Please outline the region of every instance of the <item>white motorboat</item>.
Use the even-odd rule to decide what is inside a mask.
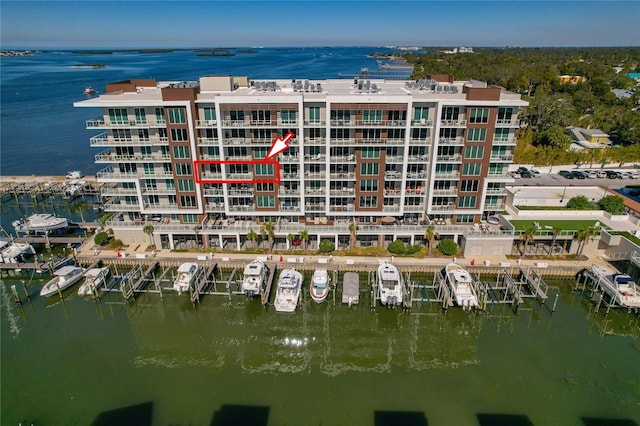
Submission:
[[[73,170],[75,171],[71,171],[67,172],[66,178],[69,179],[80,179],[84,176],[82,172],[78,170]]]
[[[84,274],[85,279],[78,289],[78,296],[88,296],[96,293],[102,284],[103,285],[110,272],[109,267],[103,267],[101,268],[92,268],[86,271],[85,276]]]
[[[615,272],[599,265],[593,265],[591,269],[594,274],[598,277],[602,290],[610,296],[612,302],[621,306],[634,309],[640,308],[640,286],[634,281],[632,277],[626,274]]]
[[[66,228],[69,226],[68,219],[57,217],[47,213],[35,213],[23,220],[18,220],[11,222],[15,230],[20,233],[45,233]]]
[[[0,263],[17,263],[20,261],[25,261],[23,256],[30,254],[35,254],[35,250],[30,244],[26,243],[21,243],[14,241],[10,241],[0,240]]]
[[[44,285],[40,292],[40,296],[45,297],[49,297],[55,294],[59,291],[62,291],[76,283],[83,277],[83,269],[79,267],[67,265],[69,266],[64,266],[53,273],[54,277]]]
[[[177,271],[177,277],[173,284],[173,289],[178,292],[179,296],[183,292],[188,292],[196,275],[198,267],[196,263],[184,263],[180,265]]]
[[[301,290],[303,278],[301,273],[292,269],[285,269],[280,274],[278,279],[274,305],[277,312],[292,312],[296,309]]]
[[[384,305],[391,307],[401,305],[403,302],[404,290],[404,285],[401,274],[395,266],[386,262],[379,264],[377,278],[378,290],[380,302]]]
[[[326,300],[329,292],[330,282],[329,274],[326,269],[316,269],[314,272],[311,280],[310,289],[311,298],[317,303],[321,303]]]
[[[360,281],[358,273],[354,272],[346,272],[344,275],[343,280],[342,303],[346,303],[350,308],[352,304],[359,304],[359,281]]]
[[[445,279],[451,291],[456,304],[466,309],[477,308],[479,305],[477,296],[473,284],[473,280],[469,272],[461,266],[452,262],[445,266]]]
[[[91,86],[87,86],[84,90],[84,94],[86,95],[90,95],[95,94],[96,91]]]
[[[86,186],[86,182],[83,180],[73,180],[64,185],[64,192],[67,197],[73,197],[78,194],[79,191]]]
[[[267,276],[267,268],[264,262],[258,259],[256,259],[245,266],[243,274],[242,290],[246,296],[251,297],[262,294]]]

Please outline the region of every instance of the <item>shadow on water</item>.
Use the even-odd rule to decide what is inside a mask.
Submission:
[[[602,418],[582,417],[581,419],[585,426],[638,426],[638,422],[628,419],[618,419]]]
[[[223,404],[218,411],[215,412],[211,421],[210,426],[223,426],[232,425],[255,426],[266,426],[268,422],[269,412],[269,407],[263,406],[241,405]]]
[[[530,420],[526,415],[514,414],[496,414],[478,413],[477,416],[480,426],[533,426],[533,424]]]
[[[103,412],[99,414],[91,424],[91,426],[112,426],[116,425],[123,426],[152,426],[152,420],[153,402],[148,402],[116,409]]]
[[[428,426],[428,420],[423,412],[403,411],[374,411],[374,426],[393,426],[397,425],[410,426]]]

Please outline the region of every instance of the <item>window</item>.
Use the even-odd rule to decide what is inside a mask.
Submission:
[[[256,186],[256,191],[259,192],[273,192],[275,187],[273,183],[257,183]]]
[[[458,207],[461,208],[474,208],[476,205],[477,197],[475,196],[462,196],[458,198]]]
[[[186,123],[186,109],[183,107],[178,107],[174,108],[168,108],[169,123],[174,124],[182,124]]]
[[[219,157],[219,147],[210,147],[210,146],[205,148],[203,154],[204,154],[209,157]]]
[[[181,196],[180,197],[180,203],[182,207],[196,207],[197,205],[197,201],[195,196],[189,196],[183,195]]]
[[[467,139],[468,141],[479,142],[485,141],[486,137],[486,129],[484,128],[470,128],[467,132]]]
[[[183,214],[182,217],[182,222],[185,223],[198,223],[198,215],[194,214]]]
[[[405,130],[403,129],[389,129],[387,132],[387,139],[400,139],[404,140],[405,136]],[[421,130],[425,130],[427,129],[423,129]]]
[[[360,174],[363,175],[378,175],[379,173],[379,164],[377,163],[362,163],[361,166]]]
[[[381,129],[364,129],[363,132],[363,138],[364,140],[377,141],[381,139]]]
[[[144,174],[147,175],[153,175],[154,173],[154,167],[153,163],[145,163],[143,164]]]
[[[471,108],[470,111],[469,118],[469,122],[472,123],[487,123],[488,121],[489,113],[489,109],[487,108]]]
[[[476,192],[478,191],[479,181],[477,180],[462,180],[460,186],[460,191],[463,192]]]
[[[282,110],[281,113],[281,122],[284,124],[296,124],[297,120],[296,119],[296,111],[294,110]]]
[[[467,163],[463,165],[463,175],[471,176],[475,176],[480,175],[481,171],[481,163]]]
[[[203,110],[204,120],[209,121],[216,120],[216,111],[214,107],[204,107]]]
[[[473,223],[474,221],[474,215],[467,215],[469,214],[461,215],[460,214],[456,216],[456,222],[459,223]]]
[[[122,184],[122,188],[124,189],[128,189],[135,190],[136,187],[134,182],[123,182]]]
[[[382,111],[380,110],[364,110],[363,113],[363,121],[366,123],[380,123],[382,120]]]
[[[505,142],[509,140],[510,133],[510,129],[506,128],[496,128],[495,131],[494,137],[494,141],[500,141]]]
[[[172,141],[178,142],[187,141],[188,141],[188,136],[187,129],[180,129],[172,128],[171,131],[171,135]]]
[[[466,146],[465,149],[465,158],[468,159],[479,159],[483,157],[484,153],[484,147],[482,146]]]
[[[441,115],[441,119],[443,120],[452,121],[457,121],[459,116],[459,111],[458,107],[443,107]]]
[[[374,148],[368,147],[366,148],[362,148],[361,151],[361,157],[369,159],[370,158],[380,158],[380,148]]]
[[[489,167],[489,175],[499,175],[497,176],[503,175],[504,171],[504,166],[503,164],[499,164],[491,163]]]
[[[330,114],[331,120],[335,120],[349,122],[350,120],[350,110],[332,110]]]
[[[166,179],[165,181],[165,185],[168,190],[175,190],[175,185],[174,180],[170,179]]]
[[[429,108],[427,107],[415,107],[414,109],[414,113],[413,120],[417,122],[422,122],[428,120],[429,114]]]
[[[111,124],[128,124],[127,110],[123,108],[109,108],[108,111],[109,119]]]
[[[149,139],[149,130],[147,129],[138,129],[138,138],[142,141],[148,141]]]
[[[252,136],[254,140],[259,141],[271,141],[272,137],[272,133],[271,130],[265,129],[256,129],[252,130]]]
[[[175,163],[176,173],[176,175],[191,175],[192,173],[192,167],[191,163]]]
[[[267,154],[269,149],[266,147],[256,147],[254,148],[253,149],[253,158],[256,159],[263,159],[265,158]]]
[[[310,129],[306,129],[306,130],[308,133],[308,137],[311,139],[316,139],[321,138],[321,129],[319,128],[314,128]]]
[[[189,159],[190,157],[190,150],[188,146],[174,146],[173,149],[174,158],[179,159]]]
[[[309,123],[320,123],[320,107],[309,107],[308,112],[309,110]]]
[[[260,123],[264,124],[269,123],[271,122],[270,113],[270,111],[266,110],[260,110],[258,111],[252,111],[252,122],[255,123]]]
[[[143,158],[150,158],[152,154],[150,146],[141,146],[140,149],[140,153]]]
[[[130,205],[136,205],[138,204],[138,200],[137,197],[129,196],[125,196],[124,198],[125,204]]]
[[[273,196],[257,196],[257,206],[262,208],[275,207],[275,197]]]
[[[157,123],[160,124],[165,124],[164,109],[160,107],[156,107],[158,108],[155,108],[155,118]]]
[[[377,207],[377,197],[375,196],[361,196],[359,202],[359,206],[362,208],[373,208]]]
[[[377,192],[378,190],[378,181],[376,180],[362,180],[360,183],[360,191],[367,192]]]
[[[393,111],[388,111],[388,115],[387,116],[390,121],[402,120],[402,121],[406,120],[406,115],[407,115],[406,111],[402,110],[391,110]]]
[[[256,164],[255,167],[255,173],[257,176],[264,175],[273,175],[274,171],[273,165],[271,164]]]
[[[497,120],[505,122],[507,122],[511,121],[513,113],[513,108],[502,107],[498,109]]]
[[[346,140],[350,138],[350,133],[349,129],[331,129],[330,134],[331,138],[335,140]]]
[[[190,192],[194,191],[195,186],[193,180],[179,179],[178,181],[177,179],[178,185],[178,190],[182,192]]]
[[[145,124],[147,123],[146,118],[146,116],[144,108],[135,108],[134,112],[135,114],[136,120],[136,124]]]
[[[244,121],[245,118],[244,111],[240,110],[233,110],[229,112],[230,116],[230,120],[235,121]]]
[[[428,139],[430,135],[429,129],[428,129],[422,128],[424,129],[413,129],[412,132],[412,139],[416,140],[420,140],[424,141],[428,140]],[[448,129],[441,129],[441,134],[443,130],[450,130]]]
[[[494,158],[502,158],[507,156],[507,147],[505,146],[493,146],[491,152],[491,157]]]

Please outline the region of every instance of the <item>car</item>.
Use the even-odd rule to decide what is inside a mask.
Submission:
[[[533,176],[533,175],[530,171],[526,170],[520,172],[520,176],[523,178],[532,178]]]
[[[587,177],[588,178],[592,179],[598,177],[598,175],[597,171],[591,170],[587,170],[583,172]]]
[[[601,170],[597,172],[597,177],[600,178],[605,178],[607,177],[607,173],[606,172]]]
[[[571,172],[574,177],[578,179],[586,179],[587,177],[587,175],[581,171],[575,170],[571,171]]]
[[[521,176],[518,172],[514,171],[510,172],[509,174],[512,178],[517,179],[521,177]]]
[[[615,179],[622,178],[620,174],[616,171],[611,170],[607,170],[606,173],[607,178],[611,179]]]
[[[558,172],[559,174],[567,179],[574,179],[574,178],[573,174],[569,171],[565,170],[562,170]]]
[[[618,172],[620,176],[621,179],[630,179],[631,177],[631,173],[626,171],[622,171],[624,172]]]
[[[640,173],[639,173],[635,171],[628,172],[630,173],[630,178],[635,179],[639,179],[640,177]]]
[[[529,170],[525,167],[522,166],[517,169],[517,172],[521,174],[523,172],[528,172]]]
[[[532,169],[528,171],[534,176],[532,177],[540,177],[541,173],[537,170],[536,169]]]

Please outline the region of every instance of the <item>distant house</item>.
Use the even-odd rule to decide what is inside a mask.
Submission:
[[[561,84],[574,84],[583,83],[587,81],[586,77],[582,76],[563,75],[559,76],[559,77],[561,81]]]
[[[629,98],[634,94],[631,91],[623,89],[612,89],[611,92],[613,92],[615,95],[617,99],[620,99]]]
[[[605,148],[611,146],[611,141],[608,134],[596,129],[587,129],[579,127],[569,126],[567,129],[568,133],[572,138],[572,149],[597,148]]]
[[[640,83],[640,73],[628,73],[627,76],[628,77],[633,79],[637,81],[636,82]]]

